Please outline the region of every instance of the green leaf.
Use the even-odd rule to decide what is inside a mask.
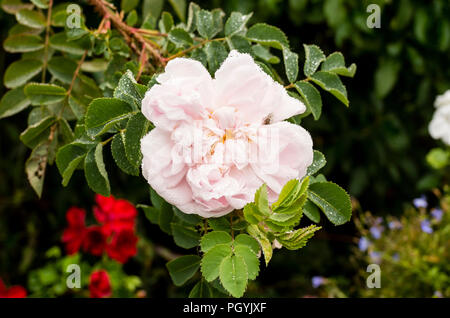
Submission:
[[[175,12],[182,22],[185,22],[186,8],[186,1],[184,0],[169,0],[169,2],[172,6]]]
[[[245,220],[251,224],[257,224],[262,221],[264,216],[259,212],[258,208],[255,203],[251,202],[244,206],[244,210],[243,211]]]
[[[87,47],[84,47],[82,42],[80,40],[74,41],[69,41],[65,33],[66,32],[61,32],[55,34],[50,37],[50,47],[56,50],[75,55],[79,55],[79,56],[83,55]]]
[[[68,98],[68,103],[70,108],[77,119],[81,119],[84,115],[86,111],[87,105],[86,105],[78,99],[71,94]]]
[[[215,13],[202,9],[196,13],[196,23],[198,32],[203,38],[208,39],[212,39],[216,34],[220,32],[222,27],[221,22],[221,16],[224,17],[219,12]]]
[[[310,184],[316,183],[319,182],[325,182],[327,181],[325,176],[322,174],[318,174],[318,175],[314,177],[315,176],[310,176]]]
[[[151,222],[158,224],[163,231],[171,236],[172,229],[171,231],[171,225],[174,215],[173,207],[169,204],[162,198],[151,188],[150,189],[151,201],[154,207],[159,210],[157,222]]]
[[[138,204],[137,206],[138,208],[142,208],[146,217],[150,222],[154,224],[159,225],[159,222],[161,211],[156,208],[155,207],[141,204]]]
[[[188,46],[193,44],[193,40],[189,34],[183,29],[178,27],[173,29],[169,32],[168,39],[172,42],[179,46],[183,46],[187,45]]]
[[[49,146],[47,141],[44,142],[35,147],[32,152],[25,165],[25,169],[27,176],[29,182],[39,198],[41,197],[43,188],[43,183],[44,181],[46,168],[48,160],[48,148]]]
[[[331,222],[336,225],[340,225],[345,223],[350,220],[352,211],[350,197],[342,188],[335,184],[330,182],[316,182],[318,183],[311,184],[308,191],[308,198],[321,209]]]
[[[213,292],[209,284],[203,279],[201,279],[193,288],[189,294],[188,298],[212,298],[213,296]]]
[[[188,18],[186,24],[186,31],[190,32],[194,32],[196,28],[196,18],[197,12],[201,10],[200,6],[193,2],[190,2],[188,10]]]
[[[88,107],[85,119],[86,131],[92,137],[98,136],[106,132],[115,125],[135,114],[132,111],[131,106],[127,103],[116,98],[108,98],[98,98],[93,100]]]
[[[228,55],[228,53],[226,49],[222,43],[215,41],[206,44],[205,49],[206,54],[210,73],[214,74]]]
[[[41,37],[36,35],[28,34],[20,34],[18,35],[14,35],[10,36],[4,41],[3,46],[6,51],[12,53],[17,53],[32,52],[37,51],[43,48],[44,44]]]
[[[231,247],[232,239],[231,235],[226,232],[222,231],[213,231],[204,235],[201,239],[201,244],[200,242],[201,250],[206,253],[215,246],[219,244],[229,244]]]
[[[15,14],[19,11],[23,9],[32,9],[33,7],[32,3],[24,3],[20,0],[2,0],[1,3],[1,8],[6,12],[10,14]]]
[[[52,76],[57,79],[66,84],[71,84],[73,77],[77,67],[77,63],[73,60],[62,56],[58,56],[56,57],[52,57],[48,64],[48,69]]]
[[[311,84],[307,82],[299,81],[295,85],[296,90],[297,90],[304,100],[306,104],[306,106],[310,109],[313,116],[316,121],[320,118],[322,110],[322,101],[321,96],[318,90]]]
[[[98,72],[102,72],[106,71],[109,62],[104,59],[99,58],[97,59],[93,59],[89,61],[85,61],[81,66],[81,70],[85,72],[95,73]]]
[[[67,93],[65,88],[57,85],[52,84],[34,83],[30,83],[25,86],[24,91],[25,95],[30,99],[32,105],[47,105],[56,103],[61,101],[65,98]]]
[[[80,164],[85,157],[87,153],[86,145],[75,142],[64,146],[59,149],[56,156],[56,164],[58,169],[60,173],[63,178],[62,183],[63,186],[67,186],[74,172]]]
[[[120,6],[122,10],[126,13],[131,11],[136,8],[139,3],[139,0],[121,0],[121,4]]]
[[[280,60],[277,56],[271,54],[268,48],[258,44],[251,46],[251,49],[254,55],[262,60],[267,63],[276,64],[278,64]]]
[[[134,10],[129,13],[128,13],[126,21],[129,26],[135,26],[137,22],[138,24],[139,19],[138,15],[136,11],[137,10]]]
[[[9,88],[15,88],[23,85],[32,78],[39,73],[42,69],[42,62],[38,60],[32,59],[21,59],[23,60],[16,61],[9,65],[5,72],[4,77],[4,85]]]
[[[269,263],[272,257],[273,252],[272,245],[266,236],[256,225],[250,225],[247,229],[248,233],[255,239],[257,240],[261,247],[264,255],[266,265]]]
[[[58,131],[60,132],[61,140],[62,138],[61,146],[65,144],[69,143],[73,141],[75,137],[71,127],[68,122],[65,118],[60,118],[58,121]]]
[[[32,10],[24,9],[20,9],[16,14],[16,18],[19,23],[28,27],[38,29],[44,28],[46,26],[46,22],[45,17],[41,12]]]
[[[397,81],[399,72],[401,68],[401,63],[396,60],[390,59],[388,60],[381,60],[379,65],[375,73],[375,92],[377,97],[381,99],[387,96],[391,91],[394,87]]]
[[[256,191],[255,196],[255,203],[259,211],[264,215],[269,215],[271,212],[269,207],[267,186],[268,185],[264,184]]]
[[[175,223],[171,223],[172,233],[175,243],[179,246],[183,248],[188,249],[198,246],[200,241],[200,234],[196,231],[194,227]]]
[[[162,210],[164,207],[164,205],[168,204],[154,189],[150,187],[150,193],[151,201],[154,207],[158,209],[158,210]]]
[[[224,28],[225,36],[230,37],[236,34],[240,34],[246,31],[246,24],[251,17],[253,13],[248,13],[250,14],[244,15],[239,12],[232,12],[230,16],[227,20],[225,24],[225,30]]]
[[[110,193],[110,186],[108,177],[103,160],[102,144],[98,142],[97,146],[92,148],[87,154],[85,158],[84,165],[85,176],[89,187],[95,192],[104,196],[109,197]]]
[[[303,206],[303,213],[312,221],[316,223],[319,223],[320,221],[320,213],[316,205],[314,205],[311,201],[307,200]]]
[[[190,225],[198,225],[203,220],[202,217],[199,216],[195,214],[187,214],[181,211],[177,208],[174,205],[172,208],[175,215],[181,221]]]
[[[276,211],[280,209],[288,207],[297,201],[306,191],[308,187],[309,183],[309,177],[305,177],[301,182],[297,179],[293,179],[287,182],[281,191],[277,201],[272,204],[272,210]]]
[[[197,271],[200,265],[200,257],[196,255],[186,255],[177,258],[167,263],[166,266],[173,281],[176,286],[181,286],[187,282]]]
[[[159,22],[159,28],[162,33],[169,33],[169,31],[173,28],[174,24],[174,21],[172,16],[169,12],[163,11],[165,12],[162,12],[161,18]]]
[[[326,160],[324,155],[320,152],[316,150],[314,150],[313,158],[313,162],[312,163],[307,169],[307,175],[309,175],[310,176],[315,174],[316,173],[326,165]]]
[[[26,96],[23,91],[23,87],[17,87],[5,93],[2,97],[0,101],[0,119],[14,115],[18,113],[26,108],[30,105],[30,100]]]
[[[239,244],[234,247],[234,252],[236,256],[241,256],[244,260],[247,268],[248,274],[248,279],[251,280],[255,280],[259,273],[259,260],[256,253],[249,247],[245,245]]]
[[[52,116],[49,116],[44,118],[38,122],[32,125],[28,126],[26,130],[22,132],[20,136],[20,140],[28,147],[33,148],[37,146],[42,140],[47,139],[50,132],[50,128],[56,121],[56,117]]]
[[[234,35],[234,36],[225,38],[230,50],[236,50],[240,52],[241,53],[254,54],[254,52],[252,52],[252,48],[251,44],[245,37],[238,35]],[[278,61],[279,63],[279,58],[275,57]]]
[[[122,76],[119,81],[114,91],[114,97],[122,100],[126,102],[136,110],[140,109],[143,96],[142,97],[141,93],[138,88],[138,85],[134,77],[133,73],[128,69]]]
[[[259,43],[263,45],[270,46],[278,49],[289,48],[289,44],[288,40],[286,36],[280,29],[273,26],[268,25],[264,23],[257,23],[250,28],[247,32],[246,37],[250,40],[254,42]]]
[[[345,87],[342,83],[339,77],[334,73],[319,71],[311,76],[311,80],[318,85],[323,89],[329,92],[348,107],[349,103],[347,96],[347,92]]]
[[[211,228],[216,231],[225,231],[229,232],[231,230],[231,226],[229,220],[225,217],[222,217],[218,218],[210,218],[208,219],[208,223]]]
[[[287,48],[283,46],[283,58],[285,67],[286,75],[288,79],[289,83],[294,83],[296,79],[297,79],[299,66],[298,65],[298,54],[295,53],[291,51]]]
[[[314,74],[322,62],[325,61],[326,57],[325,55],[319,47],[315,45],[304,45],[305,55],[304,74],[308,77],[309,77]]]
[[[221,264],[224,259],[232,254],[232,250],[231,245],[227,244],[219,244],[214,247],[204,254],[201,263],[201,270],[204,277],[208,282],[215,280],[219,275],[219,269]]]
[[[224,259],[220,266],[220,280],[223,286],[232,296],[237,298],[242,297],[244,293],[247,286],[248,278],[247,266],[243,257],[236,255],[231,255]]]
[[[30,1],[38,7],[38,8],[42,9],[46,9],[48,8],[48,4],[49,0],[32,0]]]
[[[323,63],[321,69],[322,71],[326,71],[335,73],[339,75],[350,77],[354,77],[356,70],[356,64],[352,64],[347,68],[345,65],[345,60],[343,55],[339,52],[335,52],[331,54],[330,54]]]
[[[139,176],[139,168],[131,164],[127,158],[125,151],[125,146],[124,144],[125,140],[125,136],[124,132],[118,132],[114,137],[111,144],[111,149],[112,155],[118,167],[123,171],[128,174],[135,176]]]
[[[322,228],[315,225],[312,225],[305,228],[301,228],[290,232],[277,235],[276,239],[280,243],[285,247],[290,250],[296,250],[301,248],[305,246],[307,242],[314,234],[318,230]]]
[[[240,234],[235,238],[234,243],[235,244],[240,245],[244,245],[249,247],[255,254],[258,254],[260,251],[260,246],[258,242],[254,238],[247,234]]]
[[[142,154],[140,150],[140,141],[147,133],[150,127],[150,123],[140,111],[129,118],[126,128],[124,144],[125,144],[125,149],[126,155],[130,163],[136,167],[140,167],[142,159]]]
[[[450,152],[440,148],[433,148],[426,156],[426,160],[427,162],[432,168],[437,169],[441,169],[445,167],[449,162],[450,158]]]

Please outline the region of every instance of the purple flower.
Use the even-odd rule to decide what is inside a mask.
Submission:
[[[396,253],[392,255],[392,258],[396,263],[399,259],[399,255],[400,254]]]
[[[379,239],[381,237],[383,230],[384,232],[384,227],[382,226],[374,226],[370,228],[370,232],[372,236],[376,239]]]
[[[359,240],[358,245],[359,250],[364,251],[366,251],[367,250],[369,245],[370,245],[370,241],[365,237],[361,237]]]
[[[433,232],[433,230],[431,226],[430,221],[428,219],[424,219],[421,223],[421,230],[424,232],[429,234]]]
[[[374,225],[378,225],[382,223],[383,222],[383,218],[381,217],[377,217],[376,219],[375,217],[374,224]]]
[[[439,291],[435,291],[433,296],[437,298],[443,298],[443,294]]]
[[[417,208],[427,208],[428,204],[425,195],[423,195],[419,198],[415,198],[413,201],[414,206]]]
[[[436,208],[435,208],[431,210],[431,213],[434,219],[439,222],[440,221],[441,221],[443,214],[443,213],[442,209]]]
[[[369,256],[373,262],[378,263],[378,265],[381,261],[381,253],[376,251],[371,251],[370,253],[369,251]]]
[[[392,220],[394,221],[390,221],[388,224],[389,229],[393,230],[396,229],[401,229],[402,227],[402,226],[401,222],[397,220]]]
[[[325,283],[325,278],[321,276],[316,276],[312,277],[312,284],[313,288],[317,288]]]

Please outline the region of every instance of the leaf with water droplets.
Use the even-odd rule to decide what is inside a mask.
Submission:
[[[320,65],[320,63],[326,59],[325,55],[319,47],[315,45],[304,45],[305,55],[304,74],[308,77],[314,74]]]
[[[316,150],[314,150],[313,161],[311,165],[307,168],[307,175],[311,176],[318,172],[318,171],[326,165],[326,160],[324,155],[320,152]]]
[[[232,296],[237,298],[242,297],[244,293],[247,286],[248,278],[247,266],[243,257],[238,255],[232,255],[225,258],[222,262],[220,266],[220,280],[223,286]]]
[[[241,13],[237,12],[232,12],[225,25],[225,35],[229,37],[231,37],[231,36],[242,32],[245,31],[245,25],[251,17],[252,13],[245,15]]]
[[[340,225],[345,223],[350,220],[352,210],[350,198],[344,189],[331,182],[318,182],[310,185],[308,191],[308,198],[321,209],[331,222],[336,225]]]

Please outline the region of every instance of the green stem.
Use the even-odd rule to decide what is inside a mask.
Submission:
[[[227,39],[225,38],[217,38],[215,39],[207,39],[195,45],[168,57],[168,58],[163,59],[167,62],[175,58],[183,56],[188,53],[196,49],[201,47],[210,42],[217,41],[224,41]]]

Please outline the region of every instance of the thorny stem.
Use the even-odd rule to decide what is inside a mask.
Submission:
[[[139,50],[131,40],[132,37],[136,40],[152,54],[157,61],[159,63],[163,66],[165,66],[165,61],[157,49],[152,46],[143,36],[140,32],[137,32],[135,28],[131,27],[124,22],[123,22],[121,17],[115,12],[111,11],[111,7],[108,3],[103,0],[89,0],[90,3],[105,17],[109,18],[116,27],[124,36],[128,41],[133,49],[139,52]]]
[[[49,39],[49,35],[51,24],[51,18],[52,10],[53,0],[49,0],[48,6],[47,19],[46,26],[46,30],[44,46],[44,57],[42,75],[41,82],[45,82],[47,63],[48,65],[48,53]]]
[[[140,78],[144,69],[144,67],[147,57],[145,53],[145,48],[143,45],[139,59],[139,68],[138,73],[136,77],[136,81],[139,81]]]

